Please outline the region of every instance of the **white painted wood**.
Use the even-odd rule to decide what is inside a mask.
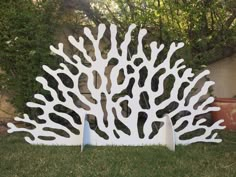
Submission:
[[[85,136],[86,134],[85,129],[86,131],[85,125],[86,127],[86,123],[85,122],[87,122],[87,117],[84,118],[84,122],[83,126],[82,125],[80,132],[81,130],[81,134],[80,135],[82,140],[81,143],[81,151],[82,153],[85,145],[86,145],[85,142],[87,137]]]
[[[163,137],[166,141],[165,144],[168,149],[172,151],[175,151],[175,133],[174,131],[172,122],[169,116],[168,115],[167,113],[164,117],[165,118],[165,122],[163,128],[164,130],[165,128],[165,132]]]
[[[216,134],[210,137],[214,130],[225,128],[219,124],[223,121],[220,121],[209,127],[201,124],[205,122],[205,119],[199,119],[196,124],[193,124],[194,117],[208,112],[220,110],[218,107],[210,107],[204,108],[215,100],[211,97],[199,104],[199,98],[206,94],[210,86],[215,83],[211,81],[206,81],[200,91],[196,94],[191,96],[191,91],[199,80],[209,74],[208,69],[197,75],[193,74],[191,69],[183,65],[183,59],[176,60],[174,65],[169,65],[172,55],[185,44],[181,43],[172,43],[166,57],[163,62],[156,66],[154,64],[158,58],[158,54],[165,48],[162,43],[159,47],[155,41],[150,43],[151,55],[147,56],[143,50],[143,38],[147,32],[145,29],[140,29],[138,36],[137,53],[133,55],[128,60],[128,49],[131,39],[131,33],[136,27],[134,24],[130,25],[123,41],[119,47],[116,40],[117,31],[117,27],[111,23],[110,28],[111,37],[110,35],[111,46],[106,58],[103,58],[99,46],[100,41],[104,34],[106,28],[104,24],[98,25],[98,35],[95,37],[88,28],[84,28],[84,33],[88,39],[92,42],[94,48],[96,59],[94,62],[88,54],[84,44],[84,40],[81,36],[78,41],[72,36],[67,37],[69,41],[83,56],[83,57],[91,66],[85,66],[78,55],[74,55],[72,60],[63,50],[63,45],[61,42],[57,48],[50,46],[51,51],[65,59],[65,63],[61,63],[59,69],[53,70],[46,66],[43,66],[44,71],[56,79],[58,83],[58,88],[63,94],[65,101],[60,100],[56,91],[48,85],[48,81],[42,77],[37,77],[36,80],[41,83],[44,89],[50,92],[54,101],[48,101],[42,94],[34,94],[35,98],[45,103],[44,105],[30,102],[26,105],[31,108],[40,108],[45,112],[37,117],[47,122],[42,124],[30,119],[26,114],[21,118],[15,118],[16,121],[29,123],[35,126],[35,129],[19,128],[9,122],[9,133],[23,131],[31,134],[35,139],[25,138],[28,143],[34,144],[57,145],[81,145],[81,151],[86,144],[101,146],[108,145],[143,146],[144,145],[165,145],[173,151],[175,144],[181,144],[185,145],[197,142],[221,142],[221,139],[216,138]],[[170,93],[170,97],[157,105],[154,100],[160,96],[165,92],[164,83],[169,75],[173,75],[175,79],[173,87]],[[96,101],[91,101],[83,94],[79,88],[78,81],[82,73],[88,76],[87,85],[88,89],[91,93],[91,97]],[[80,131],[79,135],[74,133],[67,127],[59,124],[50,119],[49,114],[53,113],[67,120],[71,126]],[[105,133],[109,138],[105,139],[89,127],[88,122],[82,118],[91,115],[96,116],[97,128]],[[76,112],[81,118],[81,124],[75,123],[73,117],[66,113],[58,112],[54,107],[59,104],[67,107]],[[112,98],[113,96],[121,93],[128,85],[131,79],[136,79],[132,88],[133,97],[126,95],[120,96],[116,102]],[[140,139],[138,131],[138,115],[141,111],[147,115],[147,119],[143,127],[144,137]],[[163,118],[156,116],[156,112],[165,108],[174,101],[178,107]],[[199,136],[189,139],[184,140],[180,137],[186,133],[199,129],[204,129],[205,133]],[[153,91],[151,87],[151,81],[155,74],[161,70],[165,71],[159,76],[158,87],[158,91]],[[138,84],[139,76],[139,72],[143,67],[147,67],[147,79],[142,87]],[[58,75],[62,73],[65,74],[72,79],[73,84],[72,88],[66,87]],[[131,113],[128,118],[124,117],[120,105],[123,101],[128,101],[128,105],[131,109]],[[143,92],[147,92],[148,96],[149,109],[142,108],[140,104],[140,96]],[[164,123],[163,127],[159,129],[158,133],[151,139],[149,137],[152,132],[152,126],[153,122],[160,122]],[[118,64],[113,67],[108,77],[105,72],[109,62],[113,58],[118,59]],[[127,134],[117,128],[115,124],[116,119],[123,123],[129,130],[131,134]],[[106,99],[106,112],[108,125],[104,125],[104,116],[105,112],[102,108],[101,95],[104,95]],[[78,107],[69,93],[73,92],[86,107]],[[68,134],[69,138],[44,129],[49,128],[62,130]],[[97,89],[94,84],[94,70],[99,74],[101,86]],[[181,115],[173,127],[172,120],[176,115],[184,111],[190,111],[189,115]],[[79,74],[72,74],[66,63],[71,64],[79,70]],[[189,84],[185,89],[183,93],[183,98],[179,99],[178,94],[183,83]],[[124,69],[124,79],[123,83],[118,83],[119,71]],[[131,66],[135,72],[127,74],[127,66]],[[140,57],[143,63],[137,66],[134,61]],[[174,131],[181,126],[187,121],[187,125],[179,131]],[[41,138],[41,136],[55,138],[52,140],[46,140]],[[110,90],[106,90],[108,82],[111,86]],[[189,102],[186,101],[188,97],[191,97]],[[118,134],[119,138],[115,135],[114,130]],[[198,102],[199,106],[195,107]],[[179,74],[181,70],[183,74]]]

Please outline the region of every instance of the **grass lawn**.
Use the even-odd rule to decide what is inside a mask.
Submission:
[[[217,144],[209,144],[201,143],[188,146],[176,146],[176,152],[172,152],[164,147],[158,146],[134,147],[93,147],[89,146],[85,147],[84,152],[80,153],[80,147],[33,146],[26,143],[23,139],[22,134],[0,135],[0,176],[3,177],[59,177],[88,177],[92,176],[107,177],[119,176],[130,177],[150,177],[148,176],[162,177],[236,177],[236,132],[221,132],[220,136],[223,138],[223,143]]]

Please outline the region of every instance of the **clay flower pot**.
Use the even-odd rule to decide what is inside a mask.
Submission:
[[[216,98],[213,104],[213,106],[216,106],[221,108],[221,110],[219,111],[213,112],[211,113],[213,121],[218,121],[216,120],[224,119],[224,123],[221,124],[224,125],[225,125],[227,130],[236,130],[236,99],[234,98]]]

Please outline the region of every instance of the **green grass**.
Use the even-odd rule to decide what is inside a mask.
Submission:
[[[26,143],[23,139],[22,134],[4,135],[0,135],[0,176],[3,177],[51,177],[88,177],[92,176],[109,177],[117,176],[132,177],[147,177],[151,176],[166,177],[236,177],[236,132],[222,132],[220,136],[224,139],[223,143],[217,144],[200,143],[187,146],[177,146],[175,152],[170,151],[164,147],[158,146],[134,147],[93,147],[89,146],[85,147],[84,152],[80,153],[80,147],[39,146],[33,146]]]

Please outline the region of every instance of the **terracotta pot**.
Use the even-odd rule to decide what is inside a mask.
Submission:
[[[232,98],[216,98],[213,104],[211,105],[219,107],[222,109],[220,111],[212,112],[211,113],[213,121],[218,121],[216,120],[224,119],[224,123],[221,124],[224,125],[225,125],[227,130],[236,130],[236,99]]]

